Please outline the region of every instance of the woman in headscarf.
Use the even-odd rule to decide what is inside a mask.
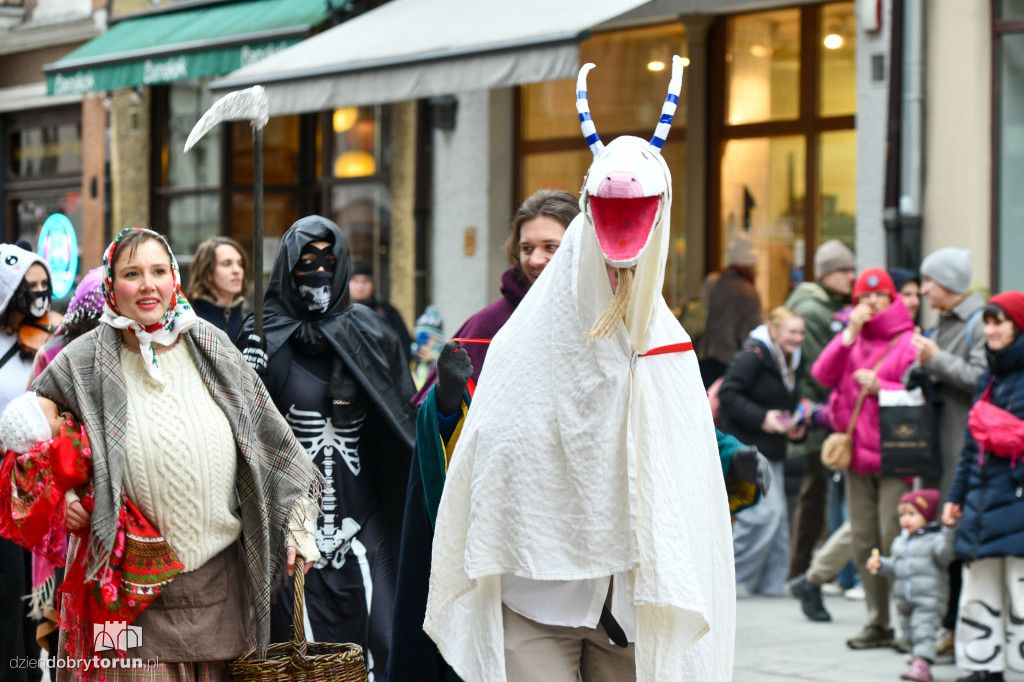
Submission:
[[[404,484],[413,442],[413,425],[409,400],[414,392],[411,376],[398,338],[381,316],[366,306],[352,305],[349,297],[350,253],[344,234],[334,222],[316,215],[299,219],[283,236],[272,270],[264,312],[264,339],[252,339],[253,319],[246,320],[240,338],[265,347],[266,359],[265,382],[272,398],[327,480],[323,501],[324,513],[316,528],[316,539],[322,558],[307,577],[305,587],[307,637],[310,641],[353,642],[364,647],[368,672],[380,674],[388,657],[398,541],[404,500]],[[275,598],[272,621],[275,640],[291,638],[291,586],[286,584]]]
[[[109,609],[112,617],[134,608],[143,594],[131,591],[132,583],[119,581],[136,546],[125,542],[125,519],[138,514],[167,544],[180,569],[146,608],[128,619],[146,634],[142,643],[129,651],[131,657],[159,659],[159,664],[143,669],[119,668],[117,677],[173,679],[227,679],[227,662],[253,647],[265,647],[269,642],[270,590],[274,576],[293,565],[296,553],[313,561],[319,558],[311,533],[322,481],[261,384],[223,332],[198,319],[181,292],[177,264],[164,238],[148,229],[132,228],[121,231],[105,252],[103,262],[105,308],[99,327],[69,344],[32,385],[40,400],[18,404],[22,415],[3,415],[4,441],[10,447],[9,431],[30,422],[41,407],[50,418],[65,410],[90,438],[81,455],[91,461],[91,496],[79,500],[73,489],[67,495],[66,527],[87,540],[71,543],[69,566],[84,552],[86,568],[73,580],[71,568],[64,584],[90,605],[69,598],[61,601],[62,647],[73,658],[93,651],[96,608]],[[166,577],[152,561],[141,563],[150,580]],[[73,668],[64,674],[99,676],[107,670]],[[95,655],[117,657],[116,646]],[[97,590],[103,599],[98,605],[88,596]],[[44,441],[46,429],[39,429],[35,441]]]

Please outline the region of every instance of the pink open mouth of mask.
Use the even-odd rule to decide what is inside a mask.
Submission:
[[[607,198],[591,195],[589,199],[590,211],[602,252],[609,261],[627,261],[636,258],[647,242],[655,221],[660,203],[660,196],[624,198],[615,197]]]

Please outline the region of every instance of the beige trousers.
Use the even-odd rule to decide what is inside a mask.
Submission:
[[[538,623],[512,611],[503,605],[504,648],[507,682],[535,682],[542,679],[546,682],[620,682],[635,681],[634,646],[631,642],[627,648],[618,647],[610,641],[600,623],[597,628],[552,626]]]
[[[814,553],[807,575],[815,584],[821,584],[832,581],[853,557],[853,535],[851,523],[847,520],[831,534],[824,544]]]
[[[854,560],[865,592],[865,600],[868,613],[868,624],[888,627],[890,620],[889,596],[890,580],[879,575],[873,575],[867,571],[865,565],[873,549],[877,548],[883,556],[888,556],[892,542],[898,536],[900,529],[897,508],[900,497],[910,490],[910,484],[898,478],[882,477],[877,473],[859,474],[849,470],[846,480],[850,522],[853,535]]]

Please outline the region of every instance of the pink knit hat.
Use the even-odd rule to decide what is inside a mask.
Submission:
[[[940,494],[937,489],[919,489],[905,493],[899,500],[900,505],[906,504],[915,507],[930,524],[937,516]]]

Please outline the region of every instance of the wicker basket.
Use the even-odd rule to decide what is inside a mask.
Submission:
[[[302,557],[296,557],[293,617],[293,642],[270,645],[265,658],[257,658],[255,650],[243,655],[229,665],[230,679],[236,682],[274,682],[278,681],[313,682],[367,682],[362,648],[358,644],[344,643],[307,643],[305,639],[303,606],[304,574]]]

